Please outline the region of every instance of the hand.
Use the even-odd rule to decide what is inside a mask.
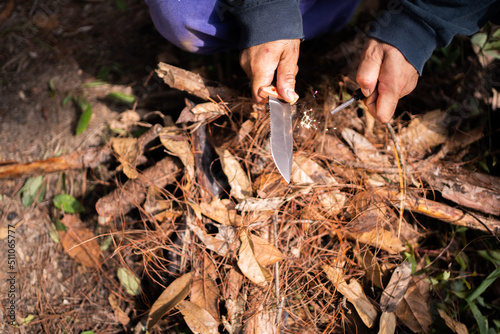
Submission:
[[[283,99],[290,103],[294,103],[299,98],[295,91],[295,78],[298,71],[297,61],[298,63],[300,39],[293,39],[291,40],[280,40],[268,42],[245,49],[241,52],[240,59],[241,66],[251,80],[251,88],[254,99],[259,103],[264,102],[264,98],[258,95],[259,88],[270,86],[274,78],[275,72],[277,70],[276,86],[279,95]]]
[[[356,79],[363,93],[367,98],[365,103],[369,111],[375,118],[384,123],[388,122],[392,117],[396,109],[397,103],[400,98],[409,94],[415,89],[419,76],[417,71],[414,66],[410,64],[398,49],[390,45],[374,39],[370,39],[366,44],[358,70]]]

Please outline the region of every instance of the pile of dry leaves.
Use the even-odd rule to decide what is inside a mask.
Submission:
[[[348,97],[349,90],[331,93],[331,87],[325,88],[323,98],[296,105],[292,183],[286,184],[274,166],[269,149],[269,115],[265,105],[254,105],[228,88],[207,81],[195,74],[160,62],[157,73],[169,86],[189,93],[185,108],[176,120],[159,113],[161,122],[146,125],[134,110],[126,111],[110,128],[120,129],[122,135],[112,138],[109,145],[30,164],[3,166],[0,175],[19,175],[28,171],[50,171],[118,164],[110,180],[101,180],[116,188],[96,202],[99,236],[108,243],[108,249],[99,244],[94,233],[78,214],[65,214],[59,232],[61,243],[69,255],[84,266],[103,271],[109,259],[119,258],[121,266],[117,273],[122,287],[135,305],[132,314],[119,293],[109,295],[109,302],[119,323],[137,333],[158,333],[187,326],[195,333],[271,333],[362,332],[367,328],[383,333],[394,333],[397,325],[418,332],[429,333],[432,323],[430,308],[430,281],[422,274],[425,264],[405,262],[405,252],[418,247],[426,231],[417,218],[431,217],[434,221],[468,227],[496,235],[500,234],[500,183],[498,178],[466,169],[459,164],[470,145],[483,136],[483,129],[449,133],[459,117],[438,109],[416,117],[405,123],[394,121],[395,135],[365,112],[357,114],[354,109],[363,108],[362,103],[333,118],[327,117],[330,110]],[[440,309],[439,313],[454,332],[465,326]],[[133,137],[130,130],[138,125],[149,128],[142,135]],[[341,85],[348,88],[352,83],[347,80]]]

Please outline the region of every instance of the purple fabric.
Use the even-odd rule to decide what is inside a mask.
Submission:
[[[227,6],[217,0],[145,0],[150,8],[150,13],[157,30],[168,40],[180,48],[194,53],[205,54],[213,54],[226,49],[235,48],[241,45],[239,24]],[[304,39],[310,39],[322,34],[339,30],[349,21],[360,0],[300,0],[300,10],[302,14]],[[276,19],[287,25],[286,18],[281,17],[277,12]]]

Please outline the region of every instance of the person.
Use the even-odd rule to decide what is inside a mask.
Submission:
[[[199,54],[209,54],[236,47],[241,49],[240,64],[249,77],[253,96],[257,102],[264,102],[258,94],[259,89],[270,85],[276,75],[276,89],[282,98],[292,103],[299,98],[295,90],[295,78],[298,71],[299,46],[301,41],[311,39],[324,33],[338,31],[348,22],[361,0],[146,0],[156,29],[168,40],[182,49]],[[369,37],[365,45],[358,69],[356,79],[363,93],[367,98],[365,102],[369,111],[381,122],[388,122],[394,114],[399,99],[414,90],[424,65],[435,49],[447,46],[455,35],[472,35],[490,20],[497,24],[500,17],[500,0],[452,0],[448,1],[430,0],[390,0],[382,15],[373,23],[367,33]]]

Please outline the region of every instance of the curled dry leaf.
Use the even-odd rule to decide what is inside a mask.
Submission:
[[[139,174],[135,168],[136,162],[138,157],[140,153],[140,149],[137,138],[113,138],[111,142],[112,147],[116,154],[118,155],[118,159],[122,166],[124,174],[130,179],[134,179],[137,178]]]
[[[395,269],[387,286],[384,290],[381,297],[380,305],[383,312],[393,312],[396,310],[397,306],[403,298],[408,288],[410,282],[411,276],[411,265],[408,261],[404,261]]]
[[[224,114],[223,110],[218,103],[211,102],[203,103],[196,105],[187,99],[186,103],[186,107],[182,111],[179,117],[176,122],[177,124],[181,123],[194,122],[209,121],[218,117]]]
[[[408,126],[402,129],[401,138],[402,142],[406,148],[406,152],[414,158],[421,158],[430,153],[431,149],[445,142],[448,138],[448,131],[445,123],[448,117],[449,117],[445,111],[435,110],[415,117]]]
[[[249,211],[273,211],[278,209],[286,200],[285,198],[278,197],[276,198],[267,198],[263,199],[257,198],[247,198],[243,201],[238,204],[235,208],[240,211],[244,212]]]
[[[352,280],[350,284],[347,284],[343,276],[343,272],[340,268],[327,265],[323,265],[322,269],[326,274],[328,278],[339,292],[346,297],[349,302],[353,304],[359,316],[367,327],[372,328],[377,318],[378,314],[377,310],[370,302],[358,281]]]
[[[149,313],[148,319],[148,323],[147,327],[149,331],[162,317],[179,303],[186,298],[189,293],[189,285],[192,277],[192,273],[187,273],[173,281],[162,293],[158,299],[154,303]]]
[[[188,226],[196,235],[207,248],[215,252],[221,256],[226,256],[229,250],[236,243],[237,239],[234,227],[222,225],[217,225],[219,232],[214,236],[207,233],[203,227],[198,225],[196,221],[191,216],[186,219]]]
[[[255,284],[260,285],[265,285],[272,280],[272,276],[271,272],[267,269],[260,265],[255,256],[254,246],[252,241],[247,231],[241,231],[240,236],[241,245],[239,250],[238,259],[238,266],[243,274],[251,281]]]
[[[228,226],[232,226],[236,227],[241,225],[242,218],[238,215],[234,204],[231,200],[227,199],[223,199],[215,198],[211,203],[207,203],[201,202],[199,206],[200,212],[207,217],[221,224]]]
[[[249,179],[247,175],[236,158],[226,149],[215,149],[220,157],[222,168],[227,178],[231,188],[230,194],[235,198],[240,201],[251,196],[252,196],[252,187]]]
[[[380,318],[379,324],[379,330],[378,334],[391,334],[395,333],[397,322],[395,313],[390,312],[383,312]]]
[[[199,306],[193,303],[188,301],[182,300],[176,307],[182,314],[186,323],[193,333],[208,334],[218,334],[218,324],[216,320],[205,310]]]
[[[353,150],[356,156],[363,162],[368,163],[372,163],[378,165],[388,165],[389,160],[387,156],[380,153],[374,145],[367,139],[363,136],[357,132],[353,130],[345,127],[342,131],[342,136],[349,145]]]
[[[163,128],[159,134],[160,140],[164,147],[168,150],[170,154],[179,157],[187,172],[188,177],[190,181],[194,180],[195,176],[195,162],[192,148],[186,137],[178,134],[180,130],[175,126],[169,126]]]
[[[60,241],[64,249],[68,254],[68,255],[79,263],[87,267],[98,268],[101,263],[101,256],[102,256],[98,242],[91,230],[83,226],[82,221],[77,216],[68,214],[63,217],[62,222],[66,227],[66,231],[59,231]]]
[[[126,313],[122,310],[118,304],[118,302],[114,294],[110,294],[108,298],[111,307],[114,312],[116,320],[122,324],[124,326],[126,326],[130,321],[130,319]]]
[[[215,274],[215,267],[206,254],[204,254],[203,267],[201,271],[194,274],[191,285],[190,294],[190,301],[207,311],[218,323],[219,320],[219,308],[218,304],[219,294],[219,290],[213,277]]]
[[[271,265],[285,258],[285,257],[279,249],[269,243],[265,240],[251,233],[251,239],[253,243],[254,247],[254,251],[255,257],[261,266],[266,266]]]
[[[462,323],[457,321],[452,318],[443,310],[438,308],[439,315],[444,319],[446,324],[454,333],[459,334],[467,334],[469,333],[467,327]]]
[[[406,326],[414,332],[421,333],[429,333],[432,324],[432,320],[428,304],[424,296],[418,288],[413,278],[403,299],[398,305],[396,309],[396,314],[399,320]]]
[[[294,183],[312,185],[337,185],[338,183],[333,176],[318,164],[311,159],[307,158],[307,157],[299,155],[295,157],[292,168],[292,179]],[[344,206],[346,198],[344,194],[333,189],[329,189],[317,195],[322,210],[326,211],[329,215],[334,215],[340,212]],[[299,192],[305,193],[309,193],[312,188],[305,188]]]

